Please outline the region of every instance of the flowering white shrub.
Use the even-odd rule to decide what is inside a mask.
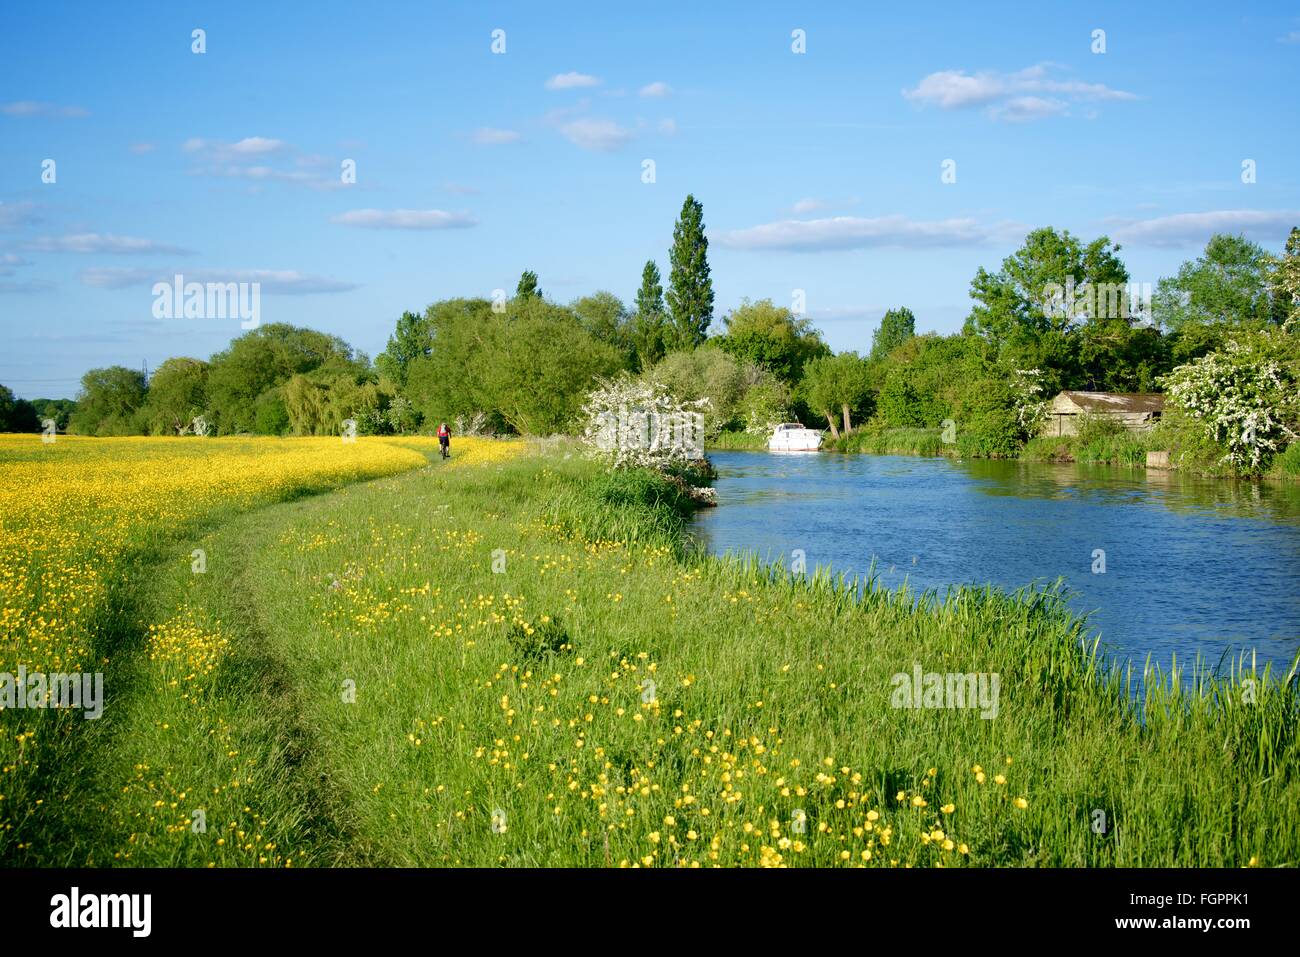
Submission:
[[[703,458],[704,412],[710,406],[707,398],[684,404],[671,396],[663,386],[654,382],[642,382],[624,377],[619,379],[602,381],[598,388],[589,394],[582,411],[584,423],[582,439],[592,453],[607,460],[615,467],[642,467],[661,468]]]
[[[487,415],[480,411],[472,414],[468,419],[462,415],[457,415],[453,422],[455,434],[462,436],[477,436],[486,434],[484,430],[487,420]]]
[[[1041,381],[1042,373],[1038,368],[1027,370],[1014,370],[1011,386],[1013,405],[1017,423],[1024,434],[1031,436],[1036,435],[1048,415],[1049,405],[1046,399],[1043,385]]]
[[[1240,473],[1259,472],[1269,457],[1298,437],[1293,429],[1296,400],[1296,385],[1281,364],[1262,355],[1249,345],[1231,339],[1220,352],[1213,352],[1175,369],[1161,380],[1170,402],[1203,425],[1210,437],[1227,450],[1222,460]]]

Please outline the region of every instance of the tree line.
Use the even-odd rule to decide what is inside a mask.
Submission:
[[[681,400],[709,399],[706,432],[767,432],[774,423],[794,419],[825,426],[835,438],[865,428],[936,428],[947,419],[961,421],[962,451],[975,455],[1012,454],[1034,431],[1024,412],[1026,402],[1065,389],[1116,392],[1157,392],[1171,371],[1215,352],[1243,333],[1286,329],[1281,355],[1300,356],[1294,344],[1300,305],[1300,229],[1293,230],[1280,257],[1241,236],[1214,235],[1200,255],[1157,283],[1150,297],[1134,297],[1120,247],[1105,236],[1089,241],[1050,227],[1035,229],[995,272],[980,267],[969,286],[973,306],[960,333],[917,335],[915,315],[904,306],[887,310],[866,353],[832,351],[808,318],[770,300],[743,301],[714,328],[714,296],[702,204],[688,195],[672,231],[666,289],[657,262],[646,261],[632,306],[605,290],[561,304],[545,297],[535,271],[524,271],[512,298],[453,298],[401,315],[383,351],[372,361],[335,336],[282,324],[266,325],[241,336],[209,359],[168,358],[147,381],[140,371],[117,366],[87,371],[77,399],[22,402],[0,386],[0,429],[34,431],[47,416],[69,431],[88,435],[191,434],[198,419],[209,434],[336,435],[352,419],[360,434],[427,432],[443,421],[499,432],[543,434],[574,430],[585,397],[600,380],[629,376],[660,383]]]

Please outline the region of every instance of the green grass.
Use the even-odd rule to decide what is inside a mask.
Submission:
[[[1269,472],[1278,477],[1293,479],[1300,479],[1300,442],[1293,442],[1279,455],[1275,457]]]
[[[942,429],[908,428],[891,428],[887,429],[868,429],[851,433],[838,439],[828,439],[825,447],[829,450],[841,452],[861,452],[877,454],[913,454],[930,456],[955,453],[955,445],[942,442]]]
[[[1139,695],[1135,676],[1106,668],[1055,593],[964,590],[942,597],[857,589],[822,572],[799,578],[755,561],[706,559],[683,550],[683,507],[673,484],[641,472],[605,477],[588,461],[530,456],[495,466],[424,470],[258,511],[208,533],[209,574],[197,577],[178,561],[160,567],[141,601],[153,621],[176,617],[227,641],[218,666],[183,698],[169,683],[193,669],[153,669],[125,706],[106,713],[93,777],[65,795],[67,825],[61,846],[33,848],[29,861],[150,864],[302,864],[598,866],[628,864],[823,864],[877,864],[1179,866],[1295,865],[1300,862],[1300,787],[1296,679],[1238,671],[1215,680],[1150,672]],[[999,674],[999,713],[891,707],[892,677],[922,670]],[[183,826],[203,807],[207,832]]]
[[[1020,456],[1024,461],[1073,462],[1138,467],[1145,466],[1147,451],[1154,447],[1148,437],[1142,435],[1126,434],[1096,437],[1088,439],[1072,436],[1055,437],[1039,436],[1029,440]]]
[[[709,450],[738,450],[761,451],[766,450],[767,446],[768,436],[764,435],[735,431],[723,431],[707,443]]]

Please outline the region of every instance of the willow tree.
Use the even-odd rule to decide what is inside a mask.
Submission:
[[[866,363],[855,352],[844,352],[837,355],[815,358],[805,365],[802,386],[805,400],[811,408],[825,417],[833,436],[837,439],[840,435],[835,418],[837,414],[842,415],[844,434],[849,434],[853,429],[851,415],[853,409],[860,408],[870,393],[870,389]]]

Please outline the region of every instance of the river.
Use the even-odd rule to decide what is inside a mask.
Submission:
[[[803,550],[808,570],[827,564],[837,573],[866,574],[873,564],[881,586],[945,590],[949,585],[992,583],[1010,590],[1064,578],[1075,611],[1088,614],[1089,628],[1112,656],[1162,664],[1189,662],[1198,652],[1213,665],[1225,653],[1255,652],[1261,671],[1266,660],[1285,673],[1300,646],[1300,485],[1258,484],[1198,478],[1171,472],[1116,467],[856,454],[775,454],[751,452],[711,452],[718,474],[719,507],[699,512],[691,530],[699,546],[717,554],[746,551],[791,565],[794,550]]]

